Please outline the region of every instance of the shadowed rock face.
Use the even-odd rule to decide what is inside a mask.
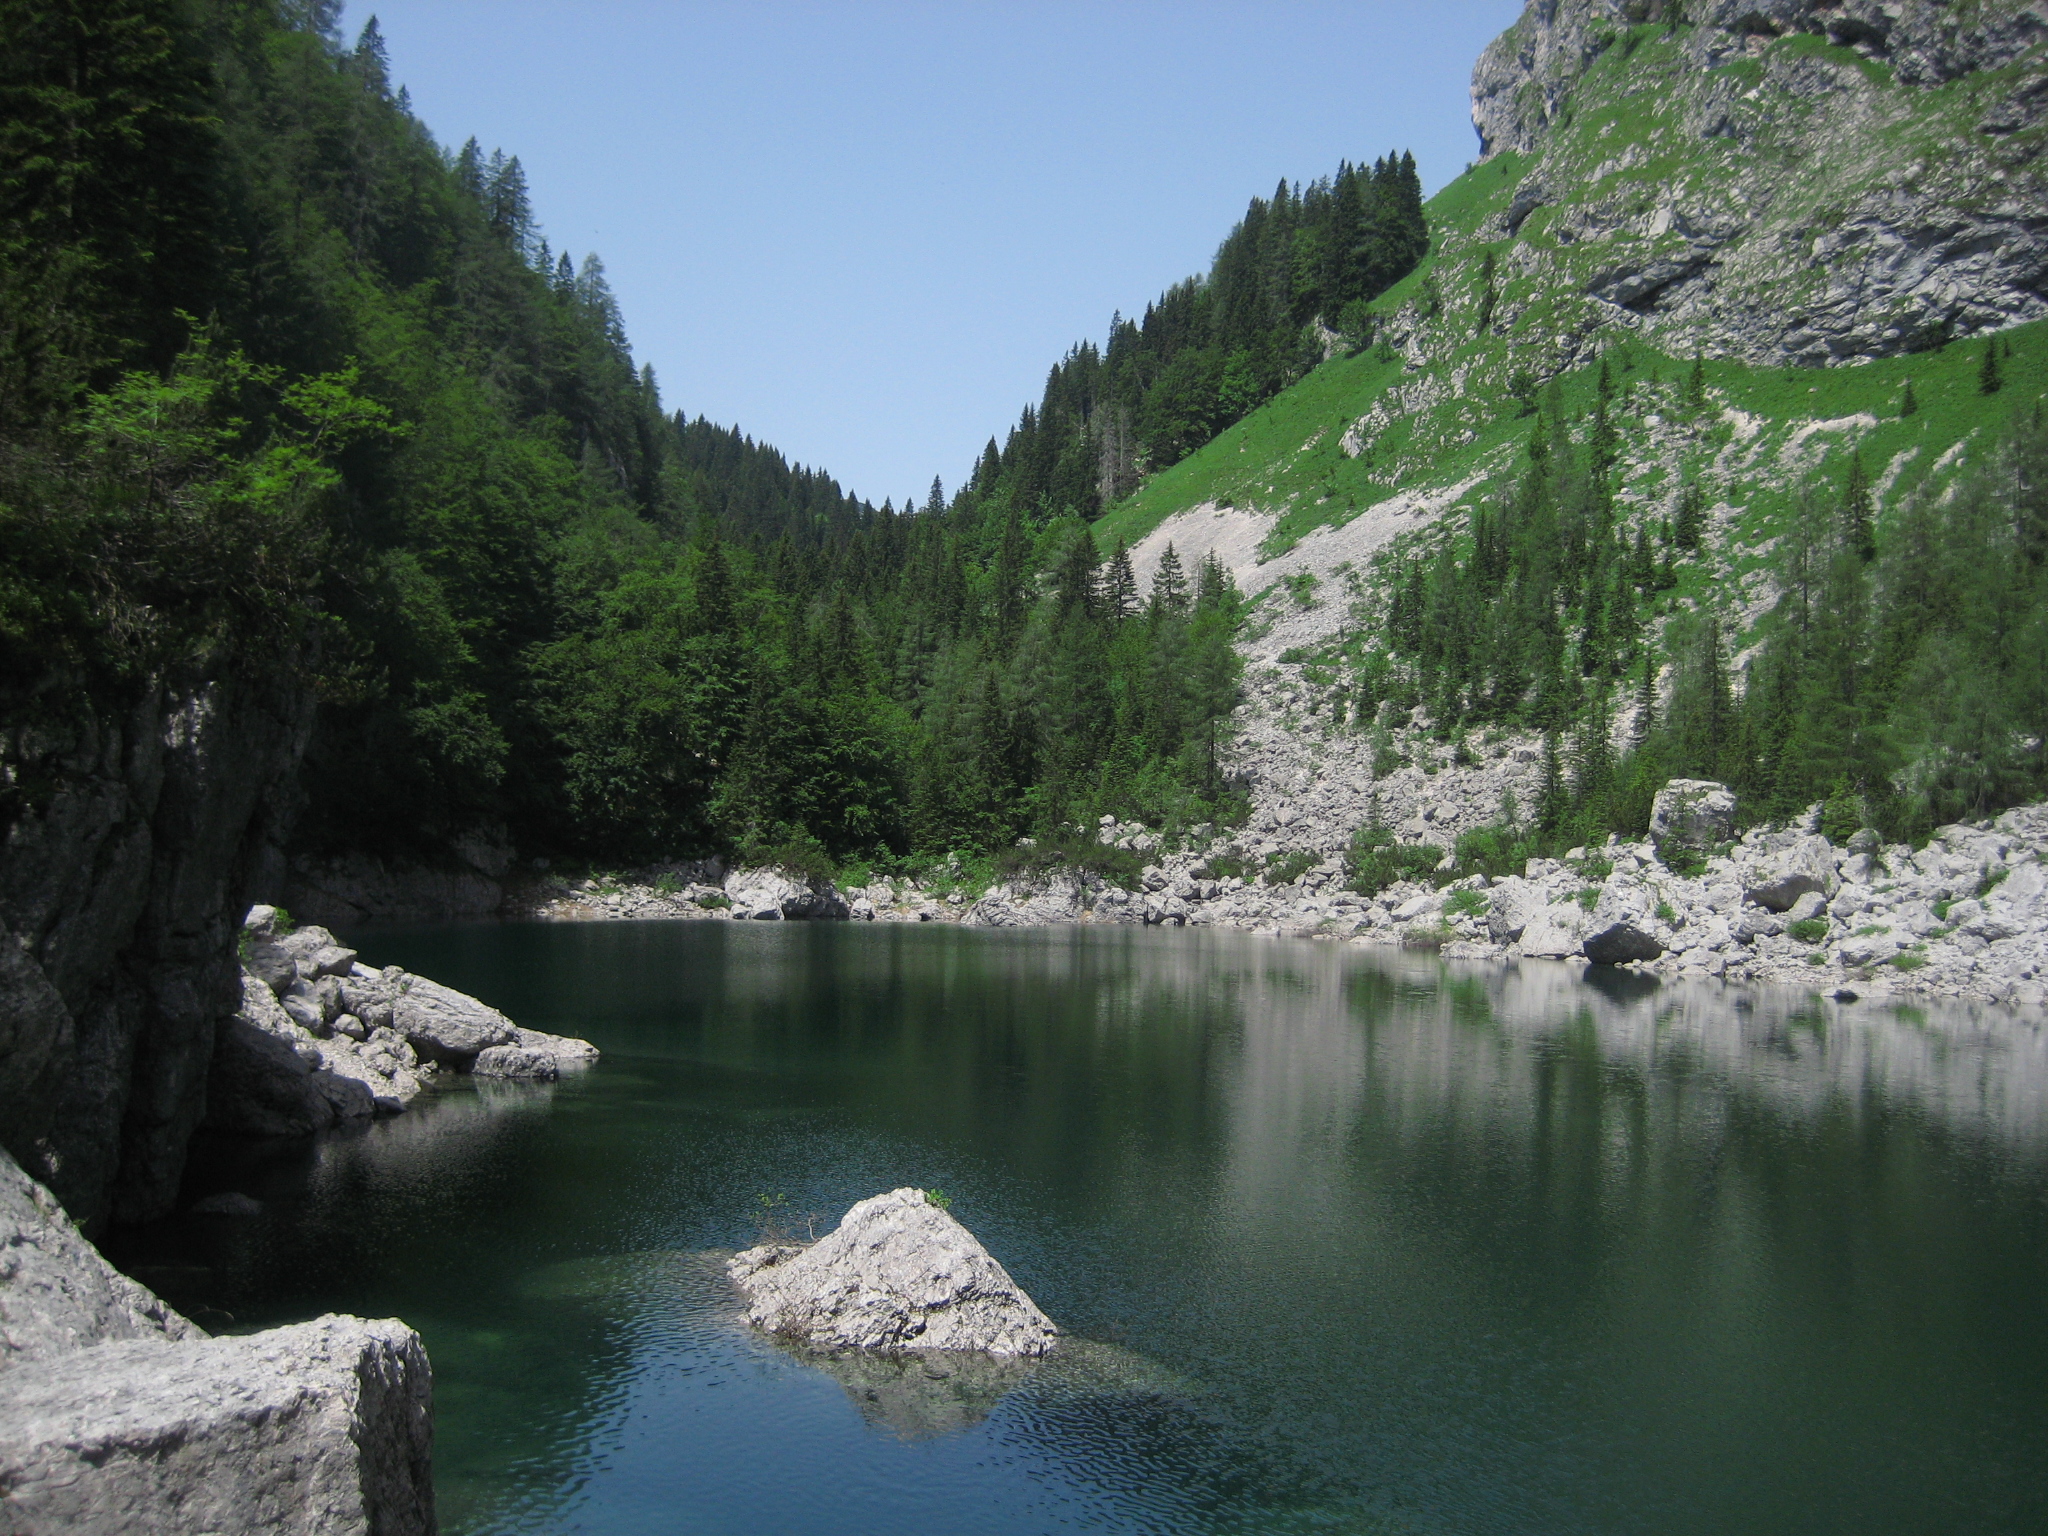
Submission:
[[[769,1332],[823,1350],[971,1350],[999,1356],[1038,1356],[1052,1347],[1059,1331],[966,1229],[917,1189],[903,1188],[855,1204],[834,1232],[808,1247],[765,1245],[734,1256],[728,1271],[748,1298],[747,1321]]]
[[[273,843],[289,805],[291,775],[310,725],[312,698],[293,678],[245,668],[232,677],[142,689],[123,713],[98,713],[82,705],[62,724],[23,722],[0,737],[0,763],[16,785],[32,785],[0,839],[0,1044],[8,1069],[0,1083],[0,1142],[90,1229],[110,1218],[139,1222],[167,1213],[174,1201],[189,1136],[201,1118],[217,1029],[242,999],[235,944],[258,861]]]
[[[335,1316],[242,1337],[214,1339],[109,1265],[87,1244],[52,1196],[0,1152],[0,1527],[18,1536],[48,1533],[383,1533],[424,1536],[435,1529],[431,1468],[431,1376],[419,1337],[401,1322]]]

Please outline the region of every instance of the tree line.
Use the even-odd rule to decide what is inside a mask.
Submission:
[[[2039,401],[2021,411],[1953,489],[1920,488],[1882,519],[1861,456],[1802,487],[1773,553],[1777,600],[1749,632],[1707,586],[1698,602],[1674,605],[1664,597],[1703,550],[1707,507],[1700,483],[1683,479],[1661,515],[1619,513],[1613,374],[1601,363],[1590,419],[1569,420],[1554,387],[1543,396],[1520,475],[1460,533],[1391,567],[1383,622],[1354,660],[1349,705],[1354,726],[1379,734],[1383,769],[1394,766],[1392,730],[1420,724],[1462,752],[1468,731],[1492,725],[1542,732],[1546,757],[1536,804],[1504,808],[1501,830],[1527,839],[1520,853],[1646,832],[1653,794],[1672,775],[1720,779],[1737,789],[1747,820],[1787,820],[1819,801],[1837,835],[1869,825],[1902,839],[2048,793],[2048,438]],[[1986,349],[1986,394],[1997,391],[1996,338]],[[1700,405],[1696,364],[1689,408]]]
[[[1078,846],[1073,829],[1106,811],[1162,822],[1227,815],[1233,793],[1216,766],[1216,731],[1235,701],[1237,597],[1221,568],[1165,562],[1143,592],[1122,552],[1102,558],[1082,517],[997,475],[880,508],[735,429],[664,407],[652,370],[635,364],[601,261],[549,249],[516,156],[437,145],[396,88],[376,22],[345,42],[333,0],[0,0],[0,306],[0,702],[11,725],[121,711],[159,678],[282,667],[320,697],[296,835],[307,850],[425,852],[499,824],[525,849],[569,856],[648,859],[720,849],[802,860],[905,859],[1015,845]],[[0,816],[22,815],[35,791],[18,778]]]
[[[1208,275],[1174,284],[1135,320],[1115,315],[1104,346],[1082,341],[1051,369],[1039,403],[1025,410],[1000,447],[992,437],[971,476],[978,494],[1005,496],[1034,517],[1093,516],[1135,490],[1146,473],[1176,463],[1308,372],[1325,358],[1324,330],[1370,339],[1370,301],[1414,270],[1430,247],[1421,187],[1412,154],[1384,156],[1369,167],[1343,163],[1336,174],[1300,187],[1281,180],[1271,199],[1253,197],[1245,216],[1221,243]]]

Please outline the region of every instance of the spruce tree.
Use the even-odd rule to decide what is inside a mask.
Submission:
[[[1912,381],[1909,376],[1904,384],[1899,413],[1901,418],[1909,417],[1917,413],[1919,408]]]
[[[1489,249],[1485,254],[1482,266],[1482,289],[1477,324],[1477,332],[1482,335],[1490,331],[1498,300],[1497,265],[1495,253]]]
[[[1678,507],[1672,525],[1672,540],[1676,546],[1689,552],[1696,552],[1700,549],[1704,524],[1704,496],[1695,481],[1686,485],[1681,492]]]
[[[1102,601],[1105,614],[1112,622],[1119,623],[1129,618],[1137,611],[1138,603],[1137,585],[1124,539],[1120,535],[1102,584]]]
[[[1703,352],[1696,350],[1686,387],[1685,404],[1688,410],[1696,414],[1704,410],[1707,403],[1707,388]]]
[[[1569,800],[1561,760],[1557,732],[1553,729],[1545,732],[1541,776],[1536,817],[1537,830],[1548,833],[1556,831],[1564,822],[1569,812]]]
[[[1994,337],[1987,341],[1982,357],[1978,380],[1979,393],[1987,396],[1997,393],[2002,387],[2002,372],[1998,355],[1999,347],[1998,338]]]
[[[1860,559],[1866,561],[1873,559],[1876,553],[1872,491],[1861,462],[1860,451],[1852,454],[1842,507],[1842,533],[1844,545]]]
[[[1188,586],[1181,563],[1173,546],[1170,542],[1163,552],[1153,580],[1150,596],[1150,614],[1155,623],[1162,619],[1185,617],[1189,607]]]

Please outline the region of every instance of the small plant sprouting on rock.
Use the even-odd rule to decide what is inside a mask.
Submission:
[[[759,1192],[755,1198],[755,1220],[761,1244],[779,1244],[788,1241],[785,1220],[789,1198],[783,1193]]]
[[[1668,901],[1659,901],[1655,909],[1655,915],[1659,920],[1667,925],[1675,924],[1677,920],[1677,913]]]
[[[942,1189],[932,1188],[924,1191],[927,1203],[942,1211],[950,1211],[952,1200]]]
[[[1452,893],[1445,901],[1443,911],[1447,918],[1466,915],[1477,916],[1483,914],[1490,905],[1490,898],[1480,891],[1466,888]]]
[[[1926,956],[1908,951],[1891,957],[1890,964],[1899,970],[1909,972],[1920,969],[1929,963]]]
[[[1823,918],[1815,917],[1800,920],[1789,925],[1786,931],[1797,942],[1809,945],[1818,944],[1825,940],[1829,929],[1828,921]]]
[[[1602,892],[1599,887],[1589,886],[1581,889],[1577,892],[1575,898],[1582,909],[1590,913],[1597,907]]]

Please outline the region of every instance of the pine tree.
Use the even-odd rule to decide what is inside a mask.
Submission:
[[[1682,489],[1672,527],[1672,541],[1677,547],[1691,553],[1700,550],[1704,525],[1704,497],[1696,482],[1689,483]]]
[[[1998,355],[1999,339],[1993,336],[1987,343],[1983,353],[1978,379],[1979,393],[1987,396],[1997,393],[2002,387],[2002,372]]]
[[[1558,738],[1555,730],[1548,730],[1544,737],[1541,780],[1536,815],[1537,829],[1546,833],[1556,831],[1564,822],[1569,813],[1569,799],[1561,761]]]
[[[1101,593],[1104,613],[1112,622],[1119,623],[1129,618],[1137,611],[1138,603],[1137,585],[1124,539],[1120,535],[1103,581]]]
[[[1653,652],[1646,647],[1643,656],[1636,698],[1636,713],[1632,735],[1633,744],[1637,750],[1641,750],[1654,734],[1657,725],[1656,708],[1657,699],[1656,686],[1657,667]]]
[[[1170,542],[1163,552],[1153,580],[1149,603],[1150,614],[1155,622],[1165,618],[1185,617],[1189,607],[1188,586],[1181,563],[1173,546]]]
[[[1852,454],[1842,507],[1842,535],[1845,546],[1866,562],[1876,555],[1872,491],[1861,462],[1860,451]]]
[[[1685,392],[1685,404],[1688,410],[1696,414],[1704,410],[1707,404],[1707,388],[1703,352],[1696,350]]]
[[[1904,385],[1899,412],[1901,418],[1909,417],[1917,413],[1919,408],[1912,381],[1909,376]]]
[[[1498,301],[1497,266],[1495,253],[1489,249],[1485,254],[1482,267],[1482,289],[1476,330],[1482,335],[1490,331]]]

